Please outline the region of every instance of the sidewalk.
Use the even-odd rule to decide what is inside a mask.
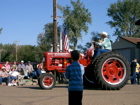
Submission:
[[[23,86],[24,85],[38,85],[38,79],[24,79],[22,80],[24,81],[19,84]]]
[[[19,84],[20,86],[29,85],[38,85],[38,79],[24,79],[20,81]],[[2,82],[2,86],[6,86],[6,83],[4,82]]]

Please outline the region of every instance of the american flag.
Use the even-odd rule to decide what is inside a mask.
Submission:
[[[69,49],[68,37],[67,33],[67,29],[65,28],[64,28],[62,36],[62,39],[63,51],[68,51]]]

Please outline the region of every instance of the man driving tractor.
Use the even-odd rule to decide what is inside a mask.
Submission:
[[[101,38],[102,39],[97,42],[93,41],[92,42],[96,45],[101,47],[99,49],[99,47],[94,50],[94,53],[93,58],[94,58],[103,53],[109,52],[112,51],[111,43],[109,39],[108,38],[107,39],[108,35],[106,32],[102,32],[101,34],[100,32]]]

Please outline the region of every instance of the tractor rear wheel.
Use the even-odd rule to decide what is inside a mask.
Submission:
[[[96,79],[95,80],[96,74],[94,73],[96,73],[94,69],[96,67],[94,67],[96,63],[98,60],[99,59],[103,56],[104,56],[105,53],[101,54],[92,60],[91,64],[89,65],[85,68],[85,72],[83,78],[84,82],[84,86],[85,88],[89,88],[98,87],[98,85]]]
[[[40,88],[44,89],[49,90],[53,88],[55,86],[56,82],[54,75],[53,75],[49,73],[44,73],[46,74],[43,74],[39,77],[38,82],[38,83],[40,87]]]
[[[96,61],[92,67],[93,67],[94,71],[94,75],[93,79],[94,78],[96,83],[103,89],[108,90],[118,90],[124,86],[127,82],[129,78],[130,74],[130,66],[128,62],[121,54],[114,52],[108,52],[110,53],[105,53],[96,59]]]

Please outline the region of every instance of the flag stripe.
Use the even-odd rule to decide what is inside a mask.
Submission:
[[[63,50],[66,51],[64,50],[68,51],[69,49],[68,36],[66,30],[66,28],[64,28],[64,31],[62,36],[63,42]]]

